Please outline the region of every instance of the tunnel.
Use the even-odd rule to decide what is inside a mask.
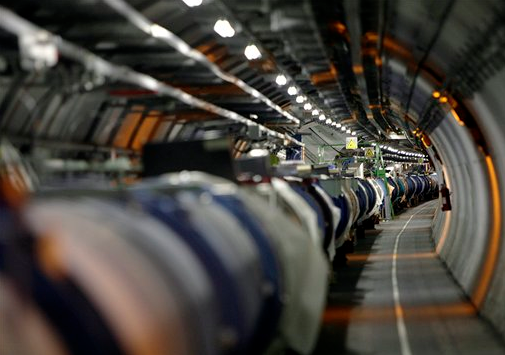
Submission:
[[[0,0],[0,354],[185,354],[189,355],[374,354],[505,354],[505,342],[505,147],[505,1],[495,0]]]

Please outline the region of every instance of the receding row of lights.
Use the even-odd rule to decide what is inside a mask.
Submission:
[[[325,114],[320,114],[318,118],[319,118],[319,121],[323,122],[328,125],[337,129],[339,129],[344,132],[351,135],[355,136],[358,134],[354,131],[353,131],[345,126],[330,119],[331,118],[326,118]],[[318,110],[315,110],[311,113],[316,116],[320,113],[318,112],[314,112]]]
[[[428,156],[420,153],[416,153],[405,151],[400,150],[386,145],[380,145],[380,149],[381,148],[393,153],[400,154],[408,156],[417,157],[421,158],[422,157],[426,157]],[[372,143],[371,145],[376,147],[376,143]]]
[[[384,161],[387,165],[388,163],[393,164],[403,164],[411,166],[412,165],[421,165],[425,163],[410,162],[410,163],[405,162],[401,162],[389,160],[384,160]]]
[[[415,157],[407,157],[405,156],[393,155],[386,154],[382,156],[385,158],[394,159],[405,161],[417,161],[417,158]],[[422,157],[423,161],[428,161],[428,159]]]
[[[309,102],[307,102],[307,97],[303,95],[299,95],[299,91],[296,86],[290,85],[287,90],[288,95],[296,97],[295,101],[300,104],[305,103],[303,107],[305,111],[312,111],[312,116],[319,116],[319,120],[336,128],[339,128],[349,134],[356,135],[356,133],[338,123],[334,122],[323,114]],[[236,32],[235,30],[228,20],[224,19],[218,19],[213,28],[215,32],[224,38],[230,38],[234,36]],[[244,54],[248,60],[257,60],[263,56],[257,46],[253,44],[249,44],[244,50]],[[278,86],[283,86],[287,84],[288,80],[286,76],[282,74],[278,74],[275,81]],[[188,7],[195,7],[202,4],[202,0],[182,0]]]

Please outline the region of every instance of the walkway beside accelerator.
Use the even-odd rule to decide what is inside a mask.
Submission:
[[[320,337],[314,355],[339,354],[399,354],[403,355],[420,354],[505,354],[505,344],[488,324],[477,316],[476,312],[434,251],[431,235],[431,224],[438,201],[430,201],[405,212],[392,221],[380,223],[375,230],[367,231],[365,238],[359,240],[355,253],[348,255],[348,265],[338,271],[337,284],[331,287],[327,309],[325,313]]]

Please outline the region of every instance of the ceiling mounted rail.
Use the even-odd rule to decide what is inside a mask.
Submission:
[[[31,38],[42,38],[45,44],[49,43],[57,48],[58,54],[81,64],[87,69],[97,75],[110,78],[117,81],[132,84],[155,92],[160,95],[168,96],[176,99],[190,106],[196,107],[250,127],[256,126],[263,132],[272,137],[282,139],[295,145],[304,146],[304,144],[289,136],[276,131],[271,130],[260,124],[244,117],[234,112],[215,105],[206,101],[193,96],[181,90],[159,81],[148,75],[137,72],[126,66],[118,66],[101,58],[87,50],[65,40],[43,29],[20,17],[16,14],[4,7],[0,6],[0,27],[9,32],[17,36],[21,42]]]
[[[200,63],[210,69],[216,76],[225,81],[234,84],[252,96],[260,100],[268,106],[276,111],[290,121],[300,124],[300,120],[276,104],[260,92],[249,85],[238,77],[224,71],[217,65],[211,61],[201,52],[193,48],[179,37],[167,29],[151,21],[123,0],[101,0],[125,18],[132,24],[142,31],[166,43],[183,55]]]

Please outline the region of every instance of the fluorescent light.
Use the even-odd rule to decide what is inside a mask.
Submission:
[[[389,136],[390,139],[397,140],[402,140],[406,139],[405,135],[401,134],[397,134],[391,133]]]
[[[298,92],[297,88],[294,86],[290,86],[287,91],[290,96],[293,96],[297,94]]]
[[[255,60],[261,58],[261,53],[257,47],[256,45],[252,44],[246,47],[244,51],[244,54],[248,60]]]
[[[332,122],[332,121],[329,117],[326,121],[326,124],[331,124]]]
[[[319,120],[322,121],[326,120],[326,116],[323,114],[322,114],[319,116]]]
[[[338,128],[340,128],[342,125],[339,123],[337,123],[336,126]]]
[[[308,111],[310,111],[312,109],[312,105],[309,103],[307,103],[304,105],[304,109]]]
[[[299,103],[303,103],[306,99],[307,98],[301,95],[300,95],[296,97],[296,102]]]
[[[250,156],[253,157],[260,157],[269,155],[268,151],[264,149],[252,149],[249,153]]]
[[[224,38],[229,38],[234,36],[235,35],[235,31],[229,22],[225,19],[221,19],[217,21],[216,22],[214,26],[214,31]]]
[[[187,6],[192,7],[196,7],[201,5],[202,4],[202,0],[182,0]]]
[[[277,76],[275,82],[278,84],[276,85],[283,86],[287,83],[287,79],[284,75],[280,74],[278,75]]]
[[[315,109],[312,111],[312,115],[315,116],[319,115],[319,111],[316,109]]]

